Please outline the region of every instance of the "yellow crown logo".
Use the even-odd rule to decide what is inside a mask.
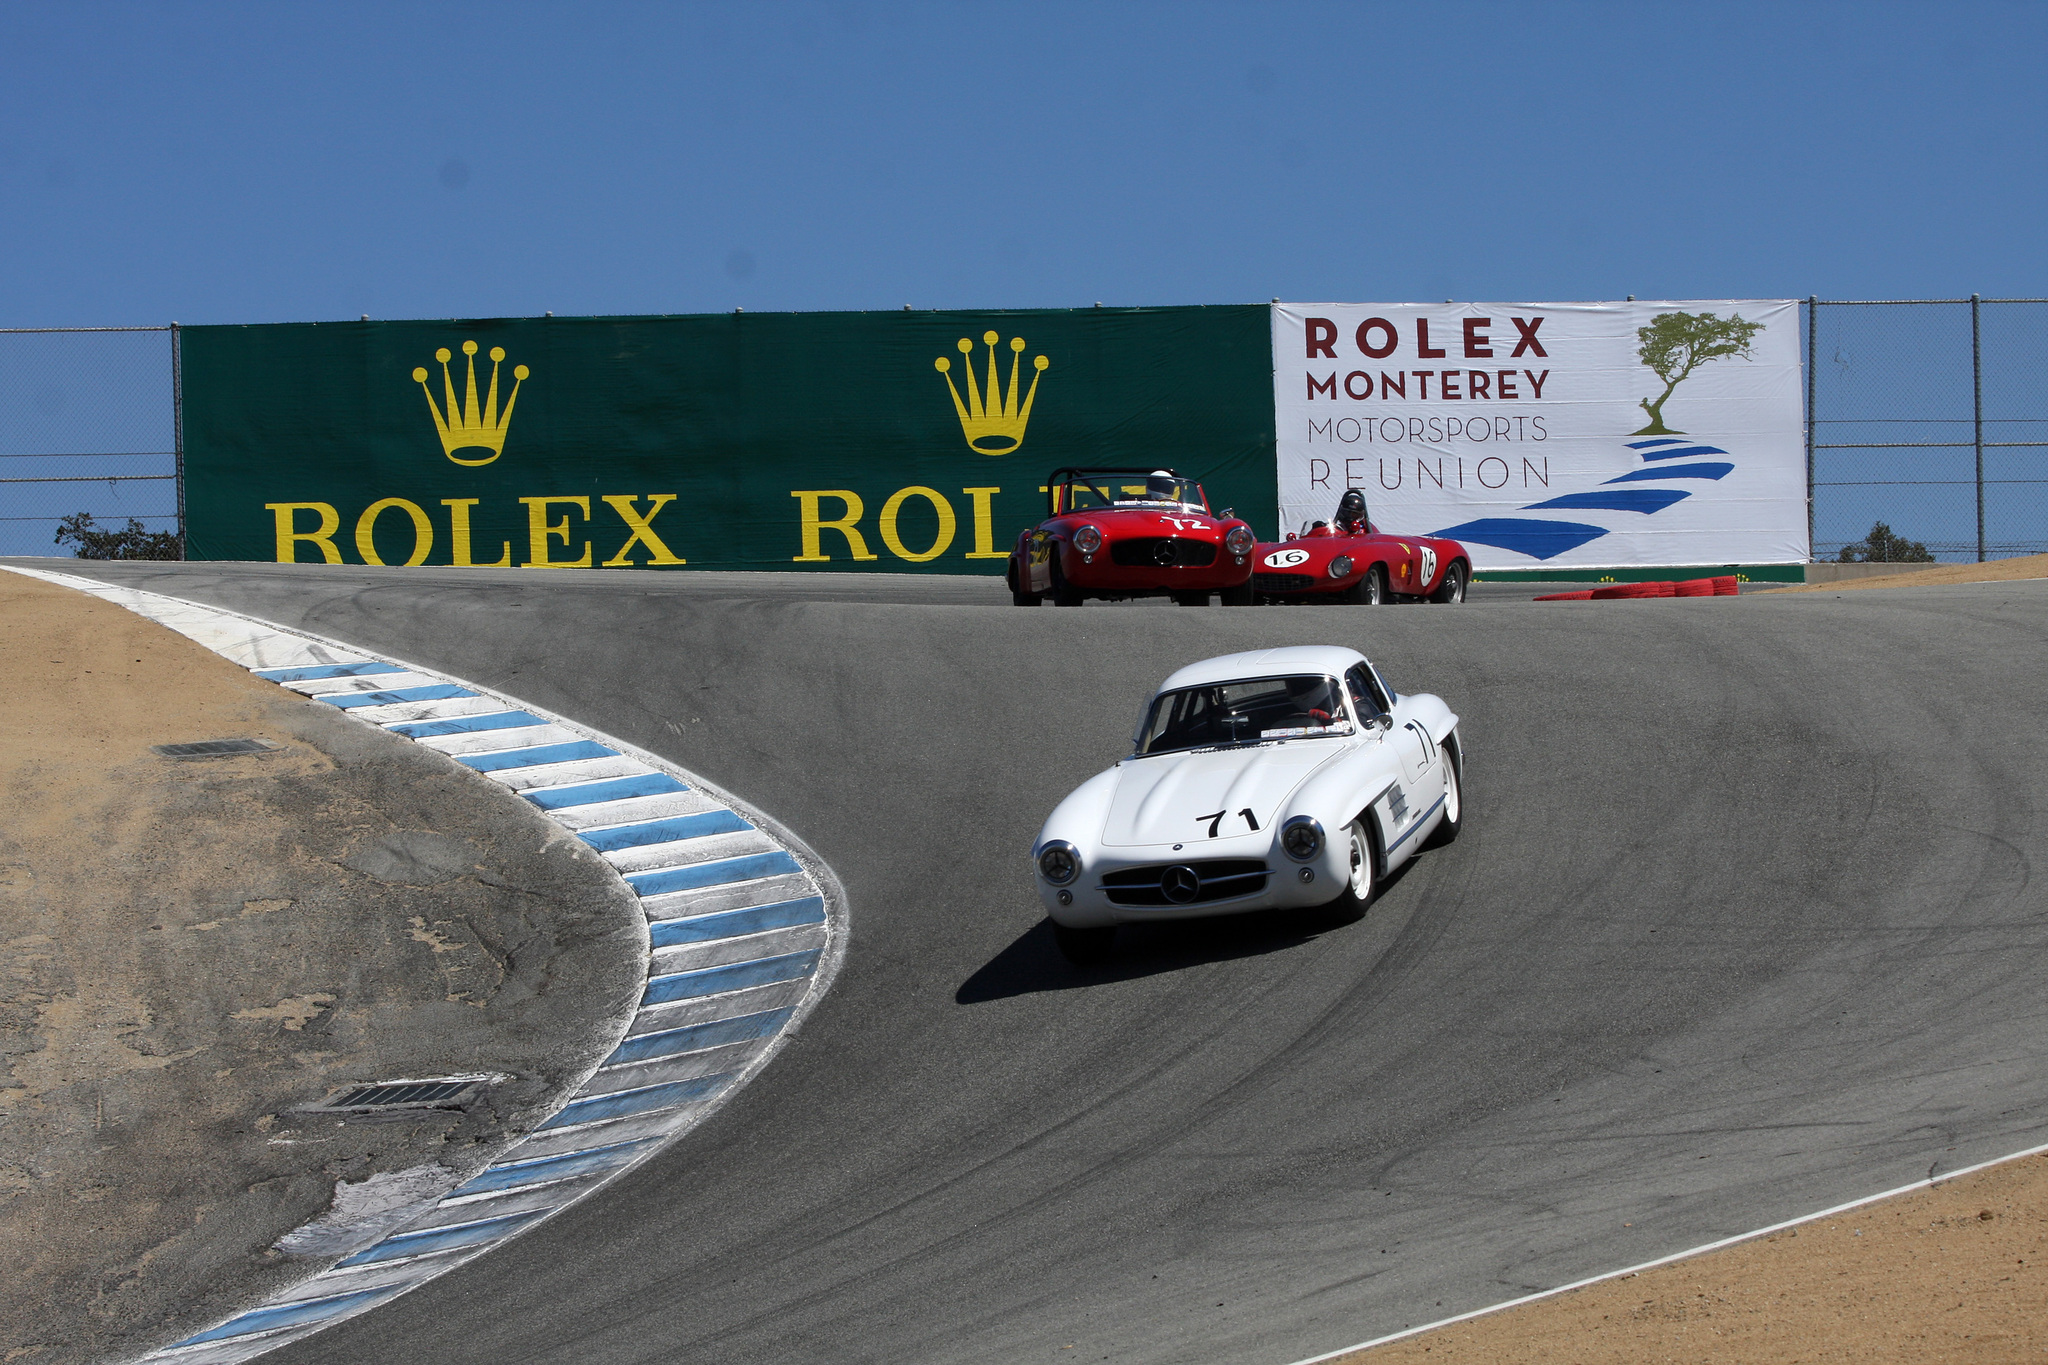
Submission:
[[[474,340],[466,340],[461,348],[468,360],[464,405],[458,409],[452,378],[447,368],[452,354],[445,346],[434,353],[443,371],[446,418],[427,385],[429,371],[417,366],[411,373],[427,398],[445,454],[453,462],[467,466],[482,466],[494,461],[501,453],[521,382],[531,374],[523,363],[512,370],[515,382],[501,414],[498,409],[499,384],[498,367],[505,357],[505,350],[494,346],[489,353],[492,366],[486,402],[479,407],[474,357],[479,347]],[[487,449],[491,454],[479,459],[464,459],[455,453],[464,449]]]
[[[1038,355],[1032,363],[1036,373],[1019,406],[1021,354],[1027,344],[1021,337],[1011,339],[1012,363],[1007,396],[1000,394],[996,345],[1000,335],[991,329],[982,338],[989,349],[985,403],[976,381],[972,359],[973,343],[965,337],[956,343],[963,357],[962,372],[968,386],[968,398],[964,403],[951,375],[952,362],[949,357],[937,357],[934,367],[945,376],[966,441],[977,452],[992,456],[1006,455],[1021,447],[1040,376],[1050,365],[1046,356]]]

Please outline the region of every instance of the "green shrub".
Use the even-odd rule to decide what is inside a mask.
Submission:
[[[55,544],[75,543],[74,556],[83,559],[106,560],[182,560],[183,554],[179,536],[174,532],[148,532],[137,519],[130,517],[124,529],[99,528],[90,513],[80,513],[63,519],[55,535]]]

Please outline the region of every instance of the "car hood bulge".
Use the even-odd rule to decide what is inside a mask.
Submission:
[[[1102,843],[1113,846],[1187,842],[1196,838],[1208,843],[1209,818],[1220,810],[1229,814],[1219,833],[1237,837],[1250,832],[1238,812],[1252,810],[1263,839],[1292,792],[1317,768],[1337,755],[1343,745],[1327,740],[1298,740],[1290,743],[1170,754],[1124,762],[1103,828]]]

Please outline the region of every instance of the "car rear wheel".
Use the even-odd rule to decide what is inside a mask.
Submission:
[[[1429,601],[1439,604],[1459,604],[1465,601],[1469,577],[1462,562],[1454,561],[1446,570],[1438,587],[1430,596]]]
[[[1113,946],[1115,927],[1089,928],[1071,927],[1054,922],[1052,927],[1056,945],[1063,956],[1076,965],[1085,965],[1100,962],[1108,956]]]
[[[1446,787],[1443,814],[1439,823],[1422,845],[1424,849],[1442,847],[1456,840],[1462,828],[1462,780],[1455,739],[1442,746],[1442,760]]]
[[[1054,604],[1061,607],[1076,607],[1083,604],[1084,597],[1081,591],[1070,586],[1065,579],[1056,551],[1050,561],[1051,594]]]
[[[1178,605],[1182,606],[1203,607],[1208,605],[1209,594],[1205,592],[1183,591],[1176,591],[1171,594],[1173,601]]]
[[[1225,606],[1239,606],[1252,605],[1254,601],[1252,581],[1249,577],[1241,584],[1223,589],[1219,595],[1220,603]]]
[[[1343,890],[1324,907],[1325,914],[1338,923],[1353,923],[1363,918],[1376,891],[1376,855],[1362,816],[1348,825],[1345,832],[1349,850],[1350,874]]]

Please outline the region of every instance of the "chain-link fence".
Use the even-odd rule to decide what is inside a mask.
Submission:
[[[63,519],[86,513],[102,530],[121,530],[132,517],[149,532],[182,532],[178,432],[177,329],[164,327],[0,330],[0,555],[68,555],[76,546],[55,542]]]
[[[1918,542],[1938,560],[1972,560],[2048,551],[2048,299],[1857,301],[1813,299],[1804,306],[1809,506],[1813,558],[1832,561],[1884,522],[1903,546]],[[182,534],[177,326],[0,330],[0,555],[65,555],[76,546],[55,541],[64,519],[84,513],[102,530],[118,530],[133,517],[146,531]]]
[[[1868,301],[1809,300],[1806,309],[1808,468],[1813,558],[1832,561],[1883,522],[1894,533],[1893,546],[1918,542],[1939,561],[1964,561],[2048,552],[2048,405],[2041,388],[2048,371],[2048,299]]]

